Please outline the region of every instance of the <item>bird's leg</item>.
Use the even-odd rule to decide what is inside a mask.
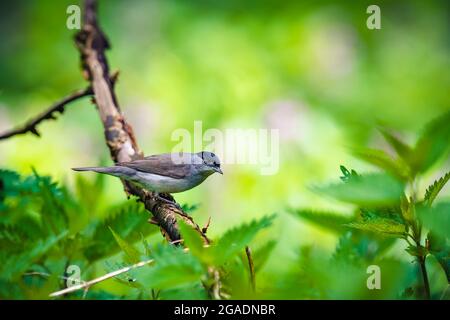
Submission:
[[[164,197],[160,194],[155,192],[155,196],[160,200],[164,202],[174,206],[179,209],[182,210],[181,206],[169,195],[172,199],[168,199]],[[165,193],[164,195],[166,195]]]

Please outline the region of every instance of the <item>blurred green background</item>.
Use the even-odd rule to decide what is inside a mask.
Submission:
[[[123,112],[135,130],[140,147],[147,155],[168,152],[175,146],[170,134],[179,127],[193,132],[194,121],[201,120],[204,128],[274,128],[280,131],[280,167],[277,174],[269,176],[260,175],[259,166],[224,165],[224,176],[214,175],[197,188],[176,196],[179,203],[200,204],[193,216],[202,225],[210,215],[212,222],[209,231],[213,237],[242,222],[274,212],[279,214],[274,226],[261,235],[261,239],[277,239],[277,245],[264,271],[268,275],[289,267],[300,245],[312,244],[321,250],[333,250],[337,236],[299,221],[286,212],[290,207],[352,208],[317,196],[309,190],[309,186],[338,178],[340,163],[363,172],[375,169],[349,156],[348,147],[367,145],[387,149],[375,127],[380,124],[393,129],[411,143],[426,122],[449,109],[450,66],[449,1],[376,1],[381,8],[382,30],[368,30],[366,9],[373,1],[212,1],[207,0],[187,1],[126,1],[100,1],[100,23],[113,46],[108,55],[111,70],[121,70],[116,92]],[[66,8],[75,1],[1,1],[0,13],[0,132],[20,124],[67,94],[87,85],[80,72],[78,52],[73,43],[74,30],[66,29]],[[87,98],[69,105],[57,121],[48,121],[40,125],[41,139],[31,135],[19,136],[0,142],[0,167],[30,174],[32,168],[73,188],[77,174],[71,171],[72,167],[112,163],[104,139],[102,126],[94,106]],[[98,198],[100,208],[123,202],[125,198],[120,180],[107,176],[105,194]],[[435,170],[428,179],[438,177],[449,165],[448,159],[441,172]],[[92,212],[93,217],[102,213]]]

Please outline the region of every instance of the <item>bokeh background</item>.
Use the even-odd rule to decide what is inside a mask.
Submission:
[[[269,275],[288,268],[300,245],[310,244],[331,251],[338,240],[335,236],[292,217],[287,211],[294,207],[341,208],[344,213],[349,207],[314,194],[308,187],[338,178],[340,164],[363,172],[375,169],[350,156],[348,149],[354,146],[369,146],[388,149],[375,127],[381,125],[391,128],[407,141],[412,142],[426,122],[449,109],[450,65],[449,6],[447,1],[376,1],[381,8],[382,30],[368,30],[366,9],[373,1],[212,1],[207,0],[187,1],[129,1],[109,0],[100,2],[100,23],[112,46],[108,56],[111,69],[121,71],[116,91],[124,114],[134,128],[140,146],[146,154],[169,152],[174,146],[171,135],[175,129],[184,128],[192,132],[196,120],[203,121],[203,129],[252,128],[280,129],[280,168],[276,175],[262,176],[257,165],[224,165],[224,176],[214,175],[198,188],[176,196],[180,203],[201,204],[193,215],[201,225],[211,216],[210,234],[213,238],[233,226],[270,213],[277,213],[275,224],[258,239],[277,239],[276,248],[263,272]],[[0,132],[22,123],[70,92],[87,86],[80,72],[78,52],[73,43],[74,30],[66,29],[66,8],[75,1],[1,1],[0,9]],[[47,121],[39,126],[42,138],[31,135],[19,136],[0,142],[0,166],[28,175],[34,167],[40,174],[52,176],[56,181],[73,188],[77,174],[71,171],[72,167],[111,163],[97,111],[87,98],[69,105],[57,121]],[[125,198],[120,180],[107,177],[105,191],[98,200],[100,207],[123,202]],[[448,159],[442,171],[432,171],[429,180],[439,176],[449,165]]]

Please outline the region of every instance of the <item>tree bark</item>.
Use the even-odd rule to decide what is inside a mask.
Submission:
[[[110,151],[111,157],[114,162],[124,162],[142,158],[143,154],[139,148],[131,126],[127,122],[120,110],[117,98],[109,74],[109,68],[105,52],[109,47],[108,41],[99,26],[97,20],[97,1],[93,0],[85,0],[84,20],[82,30],[75,36],[75,41],[81,55],[81,59],[84,77],[90,82],[104,129],[105,139]],[[191,217],[175,206],[161,200],[153,193],[122,180],[126,193],[139,197],[144,204],[146,209],[151,211],[163,234],[168,241],[176,242],[181,239],[176,219],[182,219],[199,233],[207,245],[210,241]]]

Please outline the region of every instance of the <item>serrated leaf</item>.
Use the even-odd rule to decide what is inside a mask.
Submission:
[[[170,289],[176,289],[191,284],[199,283],[206,271],[198,259],[188,252],[184,252],[182,248],[169,245],[160,245],[153,249],[150,258],[154,258],[155,262],[151,267],[139,269],[136,273],[137,280],[141,283],[145,283],[147,288]]]
[[[291,210],[290,212],[299,217],[315,224],[320,227],[325,228],[333,232],[342,233],[345,229],[344,225],[351,222],[352,218],[343,215],[338,213],[327,211],[318,211],[307,209],[300,209],[296,210]]]
[[[429,206],[431,206],[433,202],[436,198],[439,193],[443,188],[450,178],[450,172],[447,172],[444,176],[437,180],[431,185],[427,188],[424,199]]]
[[[435,257],[443,269],[447,277],[447,281],[450,283],[450,238],[445,238],[435,234],[431,231],[427,234],[427,238],[429,245],[429,250],[431,254]]]
[[[139,262],[140,261],[140,257],[141,255],[139,251],[120,237],[110,226],[109,228],[113,236],[117,243],[124,253],[125,255],[125,261],[131,264],[134,264]]]
[[[425,126],[425,128],[418,140],[415,146],[412,157],[412,167],[414,172],[425,172],[438,160],[448,154],[450,147],[450,112],[448,112],[433,120]]]
[[[370,220],[364,221],[355,221],[348,224],[346,226],[357,229],[367,231],[378,233],[380,234],[393,236],[398,237],[403,237],[406,232],[406,229],[404,225],[394,220],[382,218],[375,218]]]
[[[341,201],[366,206],[379,206],[395,204],[400,201],[400,198],[403,194],[404,184],[391,176],[383,173],[378,174],[370,174],[362,176],[353,177],[344,183],[338,183],[325,186],[315,187],[312,189]]]
[[[275,240],[271,240],[262,246],[253,251],[253,260],[254,264],[255,272],[258,272],[264,265],[269,258],[271,254],[277,243]]]
[[[353,178],[353,177],[357,177],[359,176],[356,171],[352,169],[350,172],[345,166],[341,165],[340,164],[340,169],[343,175],[343,176],[340,177],[341,181],[345,182]]]
[[[399,160],[394,160],[387,154],[383,150],[364,148],[360,148],[352,150],[352,154],[362,160],[371,164],[388,172],[399,179],[406,180],[409,174],[407,164]]]
[[[190,226],[185,223],[182,219],[178,219],[178,223],[180,231],[183,241],[185,247],[189,248],[192,254],[204,262],[207,263],[211,262],[210,252],[209,248],[204,248],[204,243],[200,235]]]
[[[43,255],[47,253],[55,244],[66,236],[68,232],[67,231],[62,233],[57,236],[51,236],[44,240],[40,240],[32,245],[34,246],[28,248],[24,248],[24,251],[21,253],[7,257],[5,261],[0,264],[0,273],[3,278],[8,280],[18,276],[25,271],[35,262]]]
[[[339,237],[333,256],[333,260],[340,261],[357,265],[367,265],[367,263],[372,261],[380,254],[392,246],[396,239],[389,237],[380,236],[377,234],[364,232],[357,230],[348,230]]]
[[[109,226],[122,238],[126,241],[133,244],[135,242],[154,233],[158,232],[158,227],[148,223],[149,214],[142,205],[130,202],[128,202],[123,205],[113,209],[109,217],[99,223],[89,226],[85,231],[89,240],[85,250],[85,255],[89,260],[94,261],[116,253],[120,250],[115,243],[114,237],[109,230]]]
[[[417,209],[417,214],[419,218],[423,224],[423,226],[430,230],[437,235],[444,238],[450,238],[450,203],[445,202],[443,203],[439,203],[433,207],[429,207],[419,206]]]
[[[380,131],[384,137],[386,141],[390,144],[399,156],[400,157],[407,163],[408,163],[413,150],[410,146],[405,143],[386,130],[382,129],[380,129]]]
[[[275,215],[263,217],[259,220],[254,220],[248,224],[244,224],[240,226],[227,231],[212,247],[215,264],[220,265],[228,261],[240,252],[249,244],[259,231],[270,226],[275,216]]]

